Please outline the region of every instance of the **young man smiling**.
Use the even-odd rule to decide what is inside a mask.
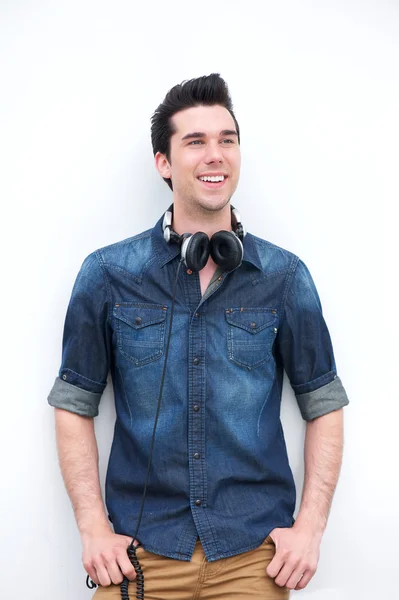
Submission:
[[[349,403],[337,373],[332,346],[315,286],[306,265],[292,253],[245,232],[238,213],[229,205],[240,176],[240,132],[225,82],[216,74],[181,83],[170,90],[152,117],[152,142],[156,167],[173,192],[173,205],[152,229],[92,253],[84,262],[73,290],[65,322],[62,365],[48,400],[56,409],[57,442],[62,472],[82,537],[84,567],[98,587],[95,600],[120,597],[119,585],[124,577],[133,582],[136,576],[126,551],[135,534],[146,475],[163,365],[168,354],[161,405],[137,551],[145,578],[145,596],[148,600],[287,599],[291,589],[304,589],[316,571],[320,546],[340,469],[343,440],[342,407]],[[307,426],[305,446],[305,483],[299,512],[294,522],[295,491],[279,415],[284,369],[288,375]],[[93,424],[109,371],[112,375],[117,417],[107,476],[105,512],[99,484],[97,447]],[[173,304],[174,310],[170,347],[166,345]],[[201,268],[190,268],[192,257],[201,256]],[[204,237],[186,237],[201,231],[211,240],[208,247]],[[130,597],[135,597],[135,583],[130,584]],[[186,265],[179,271],[183,254]]]

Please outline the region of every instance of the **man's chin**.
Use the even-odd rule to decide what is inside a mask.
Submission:
[[[229,196],[224,195],[221,197],[206,197],[198,198],[197,201],[198,205],[204,210],[212,212],[216,212],[224,209],[227,204],[231,201]]]

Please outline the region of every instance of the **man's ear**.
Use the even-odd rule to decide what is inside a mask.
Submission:
[[[154,158],[155,160],[155,165],[158,171],[163,178],[171,178],[171,168],[169,163],[166,157],[166,155],[159,152],[157,152]]]

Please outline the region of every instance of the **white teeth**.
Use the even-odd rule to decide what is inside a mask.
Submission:
[[[224,181],[225,176],[203,176],[198,178],[203,181],[215,182],[219,182]]]

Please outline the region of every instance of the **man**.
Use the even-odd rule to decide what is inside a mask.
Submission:
[[[341,464],[343,429],[342,407],[349,403],[336,369],[332,345],[315,286],[306,265],[292,253],[245,232],[230,204],[240,173],[240,132],[225,82],[216,73],[174,86],[152,117],[152,140],[156,167],[173,192],[173,207],[152,229],[92,253],[83,263],[73,290],[65,322],[62,364],[48,402],[55,407],[58,450],[62,472],[81,534],[85,569],[97,585],[94,599],[119,598],[122,579],[134,581],[136,574],[126,552],[139,524],[137,556],[144,574],[146,599],[287,599],[291,589],[304,589],[316,571],[321,542]],[[279,416],[284,368],[287,373],[307,425],[305,448],[305,483],[300,510],[294,522],[295,490]],[[117,417],[107,476],[105,513],[98,477],[98,457],[93,421],[110,370],[113,382]],[[159,396],[161,403],[141,524],[139,517]],[[205,232],[193,245],[187,233]],[[135,597],[135,583],[130,583],[130,597]],[[167,341],[173,308],[170,346]]]

